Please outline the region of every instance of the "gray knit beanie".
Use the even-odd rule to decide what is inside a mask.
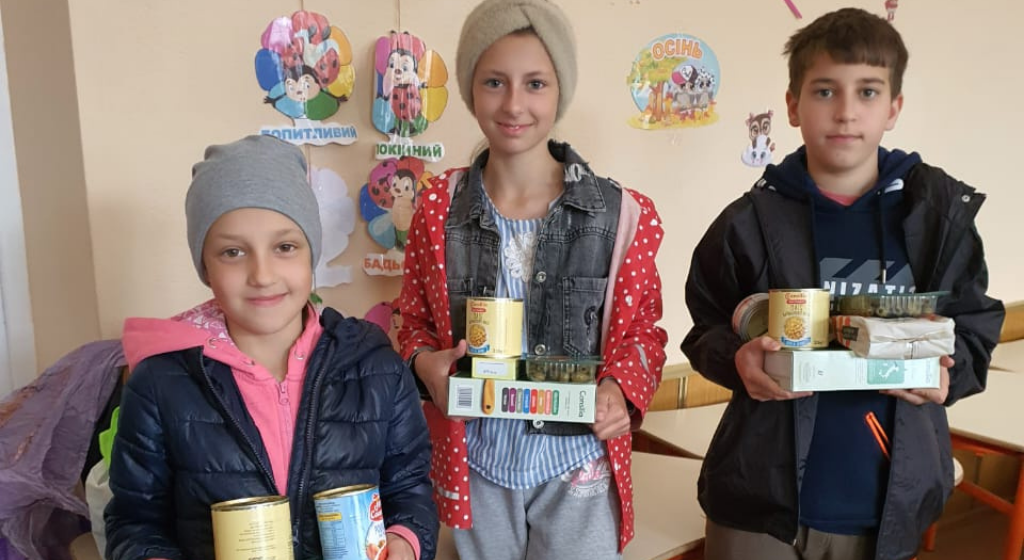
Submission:
[[[210,146],[205,150],[204,160],[193,165],[193,179],[187,193],[185,205],[188,241],[194,264],[201,280],[207,285],[206,271],[202,258],[203,247],[208,230],[219,217],[231,211],[244,208],[257,208],[275,211],[287,216],[299,226],[305,235],[310,246],[313,269],[319,261],[322,238],[318,203],[307,179],[307,167],[303,154],[296,146],[267,135],[252,135],[229,144]]]
[[[461,94],[471,113],[474,112],[472,78],[479,58],[492,44],[508,34],[531,27],[546,49],[553,63],[559,86],[559,97],[556,120],[560,119],[566,110],[573,96],[577,79],[576,49],[573,31],[566,14],[550,0],[484,0],[468,15],[463,25],[456,55],[456,71]]]

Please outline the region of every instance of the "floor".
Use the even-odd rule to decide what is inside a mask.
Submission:
[[[934,552],[920,554],[917,560],[1001,560],[1002,551],[1007,524],[1007,517],[991,511],[978,511],[967,518],[953,524],[940,527]],[[72,559],[77,560],[100,560],[90,535],[72,546]]]
[[[919,555],[918,560],[1000,560],[1002,556],[1008,522],[1008,517],[992,511],[978,511],[960,522],[950,525],[940,525],[937,538],[935,551]]]

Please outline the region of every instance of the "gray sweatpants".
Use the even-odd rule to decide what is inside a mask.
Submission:
[[[564,560],[568,558],[584,558],[588,560],[621,560],[618,551],[620,515],[620,501],[606,459],[602,459],[551,480],[537,487],[525,489],[508,489],[492,483],[474,471],[470,470],[470,495],[474,526],[468,530],[453,529],[453,538],[461,560]]]
[[[754,558],[761,560],[873,560],[875,554],[876,540],[875,536],[856,536],[825,533],[803,526],[799,527],[795,545],[790,545],[766,534],[749,532],[723,527],[707,519],[704,555],[705,560],[748,560]]]

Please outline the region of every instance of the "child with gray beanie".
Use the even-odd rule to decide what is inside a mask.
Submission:
[[[399,335],[402,352],[419,380],[435,452],[431,475],[442,521],[454,528],[454,540],[461,560],[617,559],[633,535],[632,483],[630,478],[631,428],[638,425],[657,387],[665,359],[666,332],[656,325],[662,312],[660,281],[654,259],[662,238],[661,221],[650,199],[598,175],[569,145],[549,139],[554,123],[566,114],[577,82],[576,45],[569,17],[550,0],[484,0],[464,21],[456,56],[456,71],[461,93],[489,146],[468,168],[450,169],[438,175],[414,218],[408,239],[403,287],[399,302],[403,320]],[[601,357],[593,425],[485,418],[465,421],[449,417],[448,374],[468,370],[465,316],[468,297],[512,298],[525,300],[522,354]]]
[[[213,299],[170,319],[127,319],[122,342],[132,372],[123,397],[110,468],[112,498],[105,511],[108,558],[115,560],[145,558],[215,559],[215,542],[210,507],[220,502],[275,496],[287,497],[293,517],[279,557],[309,558],[322,556],[313,498],[319,492],[362,484],[377,486],[385,527],[360,544],[374,557],[386,546],[389,560],[433,559],[439,522],[429,483],[430,444],[415,382],[385,333],[375,325],[311,305],[312,276],[321,248],[321,226],[317,202],[308,181],[306,162],[299,148],[269,136],[250,136],[232,143],[208,147],[203,160],[195,165],[185,204],[189,248],[200,279],[213,290]]]

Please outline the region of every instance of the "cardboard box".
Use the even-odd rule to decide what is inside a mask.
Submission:
[[[764,369],[785,390],[796,391],[878,390],[883,389],[926,388],[938,388],[940,379],[939,357],[906,360],[890,359],[870,359],[857,357],[851,350],[817,350],[812,351],[780,351],[766,354]]]
[[[593,423],[596,400],[596,383],[562,383],[483,379],[472,378],[461,374],[449,378],[448,414],[452,416],[502,418],[568,422]]]
[[[517,377],[517,366],[519,359],[515,357],[509,358],[496,358],[492,357],[472,356],[472,363],[471,378],[490,379],[515,380]]]

